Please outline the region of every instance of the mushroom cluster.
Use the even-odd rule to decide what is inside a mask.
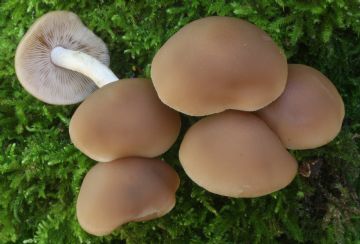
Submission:
[[[340,131],[344,115],[344,102],[332,82],[318,71],[308,66],[297,64],[288,64],[285,55],[265,32],[248,22],[236,18],[215,16],[196,20],[183,27],[168,40],[158,51],[152,61],[151,76],[156,90],[162,102],[180,112],[194,116],[206,116],[194,124],[186,133],[180,146],[179,159],[187,175],[197,184],[209,191],[221,195],[233,197],[257,197],[271,193],[287,186],[295,176],[297,171],[297,162],[286,149],[309,149],[319,147],[333,140]]]
[[[194,21],[183,27],[164,44],[152,59],[151,80],[140,78],[120,79],[108,68],[110,59],[107,48],[103,41],[87,28],[75,14],[67,11],[55,11],[44,15],[33,24],[21,41],[16,51],[15,62],[16,73],[20,82],[29,93],[46,103],[65,105],[83,101],[73,114],[69,127],[70,140],[82,152],[90,158],[99,162],[85,175],[77,200],[76,209],[78,221],[84,230],[95,235],[106,235],[127,222],[147,220],[163,216],[175,206],[175,194],[179,186],[179,176],[169,165],[157,158],[167,151],[177,139],[181,125],[179,112],[193,116],[204,116],[187,131],[180,146],[179,155],[180,162],[188,176],[196,183],[210,192],[229,197],[256,197],[265,195],[283,188],[293,180],[297,171],[297,162],[286,149],[309,149],[324,145],[334,139],[340,130],[344,116],[344,104],[334,85],[320,72],[308,66],[297,64],[288,64],[285,55],[265,32],[248,22],[230,17],[209,17]]]

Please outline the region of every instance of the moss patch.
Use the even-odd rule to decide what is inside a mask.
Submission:
[[[131,243],[269,243],[275,242],[354,243],[360,240],[360,208],[359,204],[360,184],[360,37],[360,2],[355,0],[297,1],[270,0],[252,1],[187,0],[183,1],[160,0],[148,1],[89,1],[31,0],[27,1],[1,0],[0,6],[0,243],[81,243],[104,243],[125,240]],[[83,232],[77,223],[74,206],[82,179],[94,162],[79,153],[70,143],[67,130],[70,117],[76,106],[49,106],[38,101],[24,91],[17,80],[14,69],[14,56],[17,44],[34,20],[45,13],[56,9],[66,9],[77,13],[88,26],[107,43],[111,54],[111,67],[119,77],[149,77],[149,65],[154,54],[169,37],[188,22],[208,15],[226,15],[245,19],[255,24],[270,34],[285,51],[290,63],[304,63],[319,69],[335,83],[346,104],[346,117],[342,132],[332,143],[319,149],[293,152],[301,165],[302,173],[309,177],[299,174],[293,183],[282,191],[256,199],[232,199],[216,196],[201,189],[189,180],[180,166],[177,157],[179,142],[163,157],[179,171],[182,182],[177,197],[177,205],[171,213],[163,218],[149,222],[128,224],[108,237],[102,238],[93,237]],[[183,117],[183,132],[194,122],[195,118]]]

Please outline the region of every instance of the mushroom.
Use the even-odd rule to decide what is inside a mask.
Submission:
[[[106,163],[98,163],[88,172],[83,181],[77,201],[76,210],[78,220],[82,228],[89,233],[95,235],[100,236],[108,234],[120,226],[126,223],[144,221],[160,217],[168,213],[175,206],[175,193],[179,186],[179,178],[176,172],[168,165],[159,159],[135,158],[120,159]]]
[[[295,176],[297,171],[297,165],[296,161],[285,149],[276,135],[263,121],[253,114],[240,111],[229,110],[224,112],[209,116],[198,121],[189,129],[185,135],[180,147],[179,156],[180,162],[188,176],[196,183],[207,190],[213,193],[225,196],[234,197],[256,197],[268,194],[283,188],[289,184]]]
[[[198,116],[208,115],[230,109],[249,111],[257,110],[269,104],[281,95],[286,85],[287,73],[287,61],[283,53],[266,33],[251,23],[236,18],[213,16],[194,21],[183,27],[164,44],[156,54],[152,62],[151,75],[155,88],[162,102],[178,111],[189,115]]]
[[[165,152],[175,142],[180,130],[180,117],[178,113],[165,105],[158,99],[156,92],[150,80],[138,78],[124,79],[107,85],[91,94],[76,110],[70,122],[69,131],[71,140],[78,149],[91,158],[95,160],[104,162],[111,161],[115,159],[133,156],[150,157],[155,157]]]
[[[345,114],[343,101],[336,88],[327,77],[315,69],[305,65],[297,64],[289,64],[289,74],[286,88],[283,94],[274,102],[257,113],[280,138],[284,146],[290,149],[309,149],[319,147],[326,144],[335,138],[340,131]]]
[[[71,12],[63,11],[55,11],[46,14],[37,20],[30,28],[21,41],[17,48],[15,58],[15,65],[16,73],[21,84],[30,94],[43,101],[50,104],[59,104],[63,105],[77,103],[81,101],[96,89],[96,86],[100,87],[110,82],[119,80],[108,67],[109,63],[109,57],[107,48],[103,41],[87,28],[81,21],[78,16]]]

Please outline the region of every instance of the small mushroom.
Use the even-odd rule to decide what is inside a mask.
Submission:
[[[249,111],[257,110],[269,104],[281,95],[286,85],[287,73],[287,61],[283,53],[266,33],[251,23],[236,18],[213,16],[194,21],[183,27],[164,44],[156,54],[152,62],[151,75],[155,88],[160,98],[164,103],[178,111],[190,115],[198,116],[207,115],[230,109]]]
[[[106,163],[98,163],[88,172],[83,181],[78,197],[76,206],[77,218],[82,228],[89,233],[95,235],[100,236],[108,234],[125,223],[144,221],[160,217],[168,213],[175,206],[175,193],[179,186],[179,178],[176,172],[168,165],[165,162],[158,159],[134,158],[125,158]]]
[[[326,144],[335,138],[340,131],[345,114],[343,101],[336,88],[327,77],[317,70],[308,66],[299,64],[289,64],[289,74],[286,88],[283,94],[273,103],[259,111],[258,114],[280,138],[284,146],[290,149],[309,149],[319,147]]]
[[[37,20],[30,28],[21,41],[16,51],[15,60],[15,67],[18,78],[23,87],[31,94],[40,100],[52,104],[59,104],[63,105],[77,103],[81,101],[96,89],[110,82],[119,80],[108,67],[109,63],[109,56],[107,48],[103,41],[87,28],[81,21],[78,16],[71,12],[63,11],[55,11],[46,14]]]
[[[180,147],[179,156],[180,161],[187,175],[196,183],[210,192],[231,197],[256,197],[268,194],[283,188],[289,184],[295,176],[297,171],[297,162],[285,149],[278,138],[265,123],[254,114],[239,111],[229,110],[202,119],[193,125],[187,132]]]
[[[91,94],[76,110],[70,122],[69,131],[71,139],[75,146],[86,155],[95,160],[105,162],[129,156],[155,157],[165,152],[175,141],[179,133],[181,124],[179,113],[164,105],[158,98],[155,90],[150,80],[137,78],[132,79],[124,79],[107,85]]]

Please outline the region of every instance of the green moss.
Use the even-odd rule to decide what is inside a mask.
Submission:
[[[360,208],[359,204],[360,184],[360,37],[360,2],[355,0],[297,1],[292,0],[230,1],[211,0],[163,1],[89,1],[31,0],[27,1],[1,0],[0,6],[0,243],[76,243],[83,242],[99,243],[126,240],[130,243],[270,243],[278,242],[291,243],[299,242],[324,243],[358,243],[360,239]],[[300,164],[317,161],[310,177],[298,176],[290,186],[280,192],[256,199],[232,199],[216,196],[201,189],[191,182],[179,165],[177,157],[178,143],[163,157],[179,171],[182,182],[177,195],[177,205],[171,213],[163,218],[145,223],[130,223],[106,238],[97,238],[84,233],[77,223],[74,206],[83,176],[94,163],[76,150],[70,143],[67,131],[69,119],[76,106],[49,106],[38,101],[23,90],[16,78],[13,62],[17,43],[36,18],[49,11],[56,9],[69,9],[80,15],[83,21],[107,43],[111,53],[111,67],[120,77],[149,76],[149,65],[156,50],[176,31],[191,20],[210,15],[225,15],[246,19],[268,32],[285,51],[290,62],[309,64],[320,70],[334,82],[344,99],[346,106],[346,117],[342,132],[332,143],[319,149],[293,152]],[[183,117],[183,132],[193,122],[193,118]]]

